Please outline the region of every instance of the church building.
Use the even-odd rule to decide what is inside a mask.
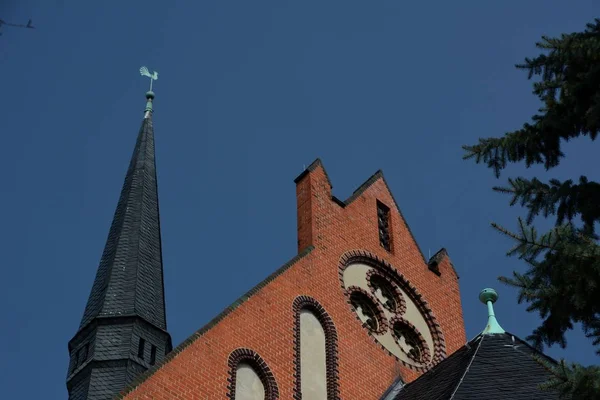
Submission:
[[[297,254],[236,301],[174,349],[167,329],[153,126],[154,92],[148,91],[144,116],[104,249],[78,331],[68,343],[70,359],[67,375],[69,400],[140,399],[332,400],[493,399],[555,399],[558,394],[540,391],[537,386],[549,379],[549,374],[531,355],[543,356],[517,337],[504,331],[494,316],[493,305],[498,296],[492,289],[482,290],[482,333],[467,341],[460,297],[459,278],[445,248],[425,260],[381,171],[376,172],[347,199],[338,199],[332,192],[332,184],[319,158],[295,179],[297,206]],[[483,322],[487,306],[488,323]]]

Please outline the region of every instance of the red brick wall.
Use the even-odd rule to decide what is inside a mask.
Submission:
[[[396,210],[394,201],[382,177],[377,174],[366,189],[344,207],[332,199],[330,182],[318,160],[309,167],[309,172],[297,180],[298,215],[298,245],[301,250],[313,244],[313,250],[227,315],[220,322],[197,338],[182,351],[129,392],[126,399],[225,399],[228,392],[228,357],[236,348],[248,348],[257,352],[268,365],[277,382],[281,399],[292,399],[294,394],[294,315],[292,306],[296,297],[302,295],[313,297],[323,306],[335,324],[338,337],[339,389],[341,399],[378,399],[400,373],[406,382],[413,380],[421,374],[403,366],[372,338],[356,319],[341,288],[338,269],[341,256],[351,250],[365,250],[385,260],[399,271],[416,287],[430,307],[444,335],[447,353],[451,354],[466,342],[457,276],[446,255],[439,263],[439,276],[428,268],[401,215]],[[391,208],[392,254],[379,246],[376,204],[378,199]]]

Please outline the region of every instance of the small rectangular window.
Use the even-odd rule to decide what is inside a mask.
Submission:
[[[72,366],[71,371],[72,374],[77,368],[78,367],[77,362],[77,356],[75,355],[71,365]]]
[[[156,351],[157,349],[155,345],[152,345],[151,347],[150,362],[148,362],[152,365],[154,365],[156,360]]]
[[[138,351],[138,357],[142,359],[144,359],[145,343],[145,339],[141,338],[140,338],[139,342]]]
[[[79,366],[81,363],[81,352],[82,348],[78,349],[75,355],[74,363],[74,367],[73,370],[74,370],[79,367]]]
[[[89,343],[86,343],[84,347],[83,346],[82,359],[82,363],[86,361],[88,357],[89,347]]]
[[[378,201],[377,206],[378,224],[380,245],[388,251],[391,251],[390,221],[389,208],[382,203]]]

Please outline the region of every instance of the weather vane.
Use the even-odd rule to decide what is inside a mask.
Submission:
[[[152,85],[153,81],[158,79],[158,72],[155,71],[151,74],[146,66],[142,66],[139,71],[142,76],[145,76],[150,78],[150,91],[152,91]]]

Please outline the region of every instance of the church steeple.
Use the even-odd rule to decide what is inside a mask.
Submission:
[[[163,358],[172,349],[171,338],[167,331],[164,293],[163,270],[152,114],[153,91],[146,93],[147,103],[144,116],[110,229],[108,237],[79,329],[69,344],[70,362],[67,380],[70,400],[111,399],[138,375]],[[154,79],[158,78],[155,73],[146,75]]]

